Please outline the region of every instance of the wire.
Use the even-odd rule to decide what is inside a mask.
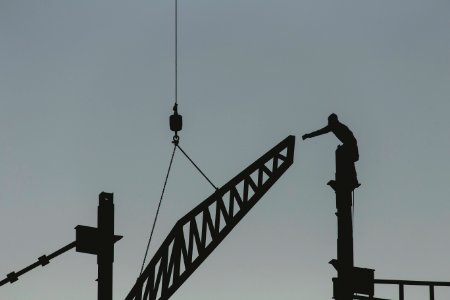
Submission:
[[[175,102],[177,105],[178,87],[178,0],[175,0],[175,24],[175,44],[174,49],[175,55]]]
[[[164,183],[159,202],[157,210],[154,221],[152,227],[149,239],[147,245],[143,261],[140,272],[140,276],[142,274],[144,267],[149,248],[154,231],[155,226],[159,212],[164,195],[166,186],[168,181],[168,179],[173,161],[177,145],[174,145],[173,151],[171,157],[167,173],[165,179]]]
[[[140,275],[142,275],[149,248],[154,231],[156,223],[159,213],[161,205],[164,195],[172,165],[176,149],[177,148],[181,149],[180,150],[186,157],[211,185],[217,190],[219,189],[212,183],[212,182],[204,173],[194,162],[180,146],[178,140],[174,140],[173,142],[174,146],[169,165],[167,173],[165,179],[159,202],[158,206],[153,223],[149,239],[147,245],[145,253],[140,272]]]
[[[188,159],[201,174],[217,191],[218,189],[212,182],[193,161],[179,145],[177,142],[176,144],[175,144]]]
[[[140,272],[140,275],[142,275],[149,248],[154,231],[156,223],[159,213],[162,201],[164,196],[165,190],[172,165],[177,146],[181,151],[195,167],[212,186],[217,190],[218,189],[197,165],[193,161],[179,145],[179,137],[176,131],[173,140],[174,146],[164,183],[155,217],[153,223],[149,239],[147,245],[145,253]],[[176,109],[178,102],[178,0],[175,0],[175,10],[174,25],[175,29],[174,58],[174,89],[175,103],[174,110],[176,115],[177,113]]]

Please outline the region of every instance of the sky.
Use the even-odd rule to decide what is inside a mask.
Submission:
[[[336,223],[334,193],[325,183],[334,177],[334,151],[339,142],[332,134],[302,141],[301,135],[324,126],[332,111],[352,130],[358,140],[360,159],[356,165],[361,186],[355,193],[354,222],[355,266],[375,269],[375,278],[450,281],[450,200],[450,130],[450,2],[445,0],[370,0],[187,1],[179,0],[178,103],[184,122],[180,145],[219,187],[291,133],[297,137],[293,165],[171,299],[177,300],[230,299],[331,299],[334,270],[327,262],[336,256]],[[168,119],[174,100],[174,1],[62,0],[0,0],[0,271],[2,277],[75,240],[76,225],[95,226],[99,192],[114,192],[116,233],[125,237],[115,245],[114,299],[123,299],[132,287],[139,273],[172,148]],[[0,299],[17,300],[96,299],[97,258],[72,250],[21,277],[18,282],[0,287]],[[150,249],[151,257],[176,221],[214,191],[181,154],[177,151]],[[376,286],[376,296],[397,300],[397,289]],[[428,295],[427,288],[406,288],[406,300]],[[436,290],[436,300],[450,296],[450,288]]]

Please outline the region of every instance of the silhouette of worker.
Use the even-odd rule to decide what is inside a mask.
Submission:
[[[318,130],[302,136],[303,140],[331,132],[343,143],[339,145],[336,151],[336,179],[339,183],[352,190],[360,186],[358,181],[354,162],[359,161],[359,155],[357,141],[352,132],[348,127],[340,122],[336,114],[332,113],[328,118],[328,125]],[[332,180],[327,183],[334,189],[336,189],[336,182]]]

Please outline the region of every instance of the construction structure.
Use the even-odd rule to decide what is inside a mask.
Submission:
[[[177,290],[196,270],[293,163],[295,142],[295,136],[289,136],[282,141],[221,187],[216,189],[214,193],[177,221],[173,228],[140,275],[124,300],[168,300]],[[375,297],[375,285],[398,285],[398,300],[404,300],[405,286],[428,286],[430,300],[435,300],[435,287],[445,286],[450,287],[450,282],[398,280],[392,279],[375,279],[374,269],[355,267],[354,261],[352,209],[354,189],[358,187],[359,183],[355,184],[356,173],[350,163],[354,163],[351,152],[339,145],[335,152],[336,165],[335,179],[327,183],[334,191],[336,200],[337,234],[337,257],[329,262],[337,271],[337,276],[333,280],[333,298],[337,300],[387,300]],[[74,248],[78,252],[96,255],[98,267],[98,300],[112,300],[114,248],[114,243],[123,238],[114,234],[114,213],[113,194],[103,192],[99,195],[98,218],[98,227],[93,227],[78,225],[76,229],[76,240],[48,256],[44,255],[31,265],[17,272],[11,272],[0,282],[0,286],[17,281],[19,277],[37,267],[46,265],[54,258]]]
[[[295,136],[289,136],[282,141],[217,190],[178,221],[148,264],[127,296],[125,300],[144,300],[169,299],[175,292],[225,238],[293,163],[295,142]],[[114,235],[114,215],[113,194],[102,192],[99,197],[98,218],[98,224],[97,228],[80,225],[76,227],[76,240],[68,245],[48,256],[43,256],[35,263],[18,272],[10,272],[5,279],[0,281],[0,285],[17,281],[19,276],[41,265],[47,265],[51,259],[64,253],[74,248],[79,252],[97,255],[98,273],[98,300],[112,300],[114,248],[114,243],[123,237]]]
[[[347,154],[340,145],[335,151],[336,163],[336,167],[335,180],[328,183],[333,189],[336,195],[337,223],[338,230],[337,245],[337,259],[332,259],[330,262],[337,272],[337,277],[333,279],[333,297],[337,300],[350,300],[355,298],[353,294],[360,294],[356,299],[373,298],[374,294],[374,270],[370,269],[354,267],[353,239],[352,206],[353,204],[353,193],[356,186],[351,184],[353,174],[347,174],[348,167],[346,166],[349,160],[346,156]]]

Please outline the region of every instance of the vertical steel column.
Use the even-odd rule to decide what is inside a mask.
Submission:
[[[403,284],[399,284],[399,300],[404,300],[404,286]]]
[[[353,245],[353,235],[351,209],[352,205],[352,193],[353,189],[348,183],[348,175],[346,171],[349,167],[345,165],[347,162],[342,146],[338,146],[336,153],[336,179],[334,185],[332,185],[336,193],[337,221],[338,230],[337,249],[337,268],[338,276],[336,281],[337,285],[335,300],[353,300],[352,275],[352,271],[354,266]]]
[[[114,213],[113,194],[103,192],[99,195],[98,218],[98,236],[99,240],[97,257],[98,271],[98,300],[112,300],[113,276],[114,240]]]

